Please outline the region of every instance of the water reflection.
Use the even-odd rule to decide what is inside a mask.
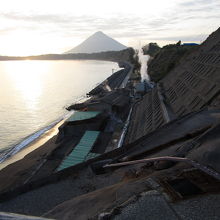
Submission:
[[[108,77],[111,73],[111,68],[117,68],[117,65],[109,62],[83,61],[30,61],[1,61],[0,64],[0,144],[0,150],[3,148],[9,147],[19,142],[29,135],[36,132],[49,125],[63,115],[67,113],[64,107],[69,105],[75,101],[75,99],[84,95],[93,88],[97,83],[102,81]]]
[[[36,105],[39,99],[42,94],[43,81],[44,75],[48,70],[49,66],[47,62],[31,61],[19,62],[21,61],[14,61],[12,62],[5,62],[4,65],[4,69],[6,73],[7,73],[14,85],[17,91],[17,92],[21,93],[22,97],[24,100],[25,104],[28,108],[32,109],[36,108]]]

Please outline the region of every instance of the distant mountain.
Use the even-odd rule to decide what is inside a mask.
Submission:
[[[88,38],[80,44],[74,48],[66,52],[65,53],[65,54],[72,53],[94,53],[108,51],[118,51],[126,49],[127,47],[117,41],[106,35],[102,32],[100,31],[98,32],[97,32]]]

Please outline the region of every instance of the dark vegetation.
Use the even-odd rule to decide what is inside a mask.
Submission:
[[[149,56],[153,57],[159,52],[161,48],[156,44],[158,43],[149,43],[149,44],[145,46],[142,48],[144,53],[144,55],[151,55]]]
[[[49,54],[33,56],[20,57],[0,56],[0,60],[47,60],[100,60],[118,62],[123,61],[127,61],[133,63],[134,61],[134,56],[135,52],[133,48],[127,48],[127,49],[119,51],[111,51],[96,53],[88,54],[84,53],[74,54]]]
[[[195,49],[199,47],[198,45],[181,45],[181,41],[176,44],[172,44],[165,46],[159,50],[156,54],[154,58],[149,62],[148,69],[148,73],[150,76],[151,80],[157,82],[163,78],[167,75],[169,71],[179,64],[181,59],[186,56]]]

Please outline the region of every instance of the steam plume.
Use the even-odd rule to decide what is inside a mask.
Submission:
[[[138,52],[139,63],[141,64],[140,72],[141,74],[141,78],[143,82],[145,80],[149,82],[150,80],[148,73],[147,75],[147,70],[148,66],[147,63],[150,57],[149,55],[144,55],[143,50],[141,47]]]

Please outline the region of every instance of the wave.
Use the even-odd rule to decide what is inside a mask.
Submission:
[[[4,162],[4,161],[17,153],[21,150],[28,146],[29,144],[33,142],[39,138],[49,130],[52,128],[61,121],[69,117],[73,114],[73,112],[69,112],[60,118],[56,120],[49,125],[43,128],[29,136],[24,139],[24,140],[10,148],[11,149],[2,150],[2,152],[0,152],[0,163]]]

